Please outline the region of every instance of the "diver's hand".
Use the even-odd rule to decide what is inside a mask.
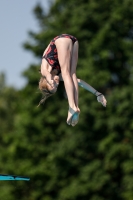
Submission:
[[[50,80],[49,83],[53,89],[55,87],[54,80]]]

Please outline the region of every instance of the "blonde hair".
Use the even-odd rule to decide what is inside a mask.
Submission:
[[[42,95],[42,97],[38,105],[39,106],[44,103],[45,103],[46,99],[53,95],[54,94],[51,94],[47,87],[47,82],[45,77],[41,77],[39,83],[39,90],[41,91]]]

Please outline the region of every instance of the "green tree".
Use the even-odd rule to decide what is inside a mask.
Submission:
[[[9,162],[10,158],[10,149],[9,147],[12,142],[13,139],[12,134],[15,128],[15,121],[19,104],[19,92],[15,89],[12,87],[7,86],[6,83],[5,74],[1,73],[0,74],[0,153],[1,151],[0,160],[0,174],[6,174],[8,171],[10,174],[10,170],[11,166],[14,167],[13,164],[14,160],[12,156],[11,157],[12,162]],[[10,184],[3,183],[5,182],[1,180],[0,185],[1,190],[0,199],[10,199],[10,195],[11,189]]]
[[[1,194],[3,200],[12,200],[17,199],[30,200],[89,200],[132,200],[133,196],[133,140],[132,131],[133,127],[132,118],[133,109],[131,105],[133,98],[132,89],[133,81],[132,76],[133,62],[132,58],[133,24],[133,2],[129,0],[118,1],[120,0],[111,1],[103,0],[102,2],[87,0],[78,0],[78,6],[74,0],[59,0],[52,2],[49,13],[45,13],[41,5],[37,5],[34,10],[37,19],[40,25],[40,29],[39,33],[29,32],[32,41],[25,43],[24,47],[32,52],[36,57],[41,58],[44,50],[51,39],[55,36],[62,33],[68,33],[77,37],[80,45],[79,52],[79,60],[77,70],[78,77],[88,82],[100,91],[104,93],[108,101],[108,105],[106,109],[96,102],[96,98],[82,89],[80,89],[79,102],[81,110],[79,123],[74,128],[65,124],[67,113],[67,100],[65,97],[63,83],[61,83],[59,90],[56,95],[48,99],[44,106],[37,108],[36,106],[39,100],[40,94],[37,88],[38,81],[40,76],[38,72],[39,66],[32,65],[23,73],[28,81],[26,87],[19,91],[19,107],[15,116],[14,129],[10,138],[11,143],[6,148],[5,156],[8,156],[8,164],[5,168],[7,172],[26,175],[32,177],[30,182],[4,183],[3,190]]]
[[[1,73],[0,76],[0,123],[1,127],[0,130],[1,134],[0,135],[5,134],[5,139],[6,137],[6,132],[8,135],[8,132],[14,129],[14,116],[16,112],[17,108],[17,103],[16,103],[18,99],[18,95],[17,91],[13,88],[11,87],[7,87],[6,84],[5,78],[5,74]]]

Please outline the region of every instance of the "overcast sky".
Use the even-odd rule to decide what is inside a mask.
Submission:
[[[6,76],[6,81],[7,85],[13,86],[19,89],[23,87],[26,83],[26,80],[22,77],[21,73],[26,69],[28,68],[30,63],[37,62],[37,60],[33,57],[32,53],[29,52],[23,49],[22,45],[28,38],[28,32],[29,30],[36,31],[39,29],[36,18],[35,17],[33,13],[33,9],[39,1],[43,7],[47,10],[48,10],[48,0],[1,0],[0,3],[0,73],[4,72]]]

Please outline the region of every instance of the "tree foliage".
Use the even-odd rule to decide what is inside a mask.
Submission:
[[[68,104],[65,95],[63,83],[60,84],[58,93],[47,100],[44,106],[36,107],[40,99],[41,95],[38,90],[39,73],[38,72],[40,66],[32,65],[23,73],[28,81],[27,85],[19,91],[12,93],[18,97],[13,103],[9,110],[13,118],[12,129],[9,128],[10,118],[5,117],[5,121],[7,125],[8,136],[5,136],[4,127],[0,137],[8,140],[1,143],[1,160],[0,167],[2,172],[21,175],[23,174],[31,177],[31,181],[27,183],[23,182],[7,182],[1,183],[2,191],[0,195],[1,199],[6,200],[22,199],[25,200],[87,200],[133,200],[133,138],[132,134],[133,128],[132,116],[133,110],[132,104],[133,98],[132,90],[133,82],[133,60],[132,55],[133,33],[133,2],[130,0],[110,0],[112,1],[104,0],[100,2],[93,0],[79,0],[76,2],[73,0],[56,0],[51,4],[48,14],[39,4],[35,7],[34,12],[41,30],[37,33],[30,31],[31,40],[24,44],[25,49],[31,51],[36,57],[41,58],[44,50],[52,38],[62,33],[68,33],[77,37],[79,41],[79,60],[77,70],[78,77],[88,82],[107,97],[108,104],[106,109],[101,106],[93,95],[88,93],[81,88],[79,92],[79,103],[81,111],[79,123],[75,127],[67,126],[66,121]],[[3,96],[8,102],[11,94],[8,90],[8,94]],[[0,111],[4,108],[0,103]],[[3,164],[6,157],[5,165]]]

